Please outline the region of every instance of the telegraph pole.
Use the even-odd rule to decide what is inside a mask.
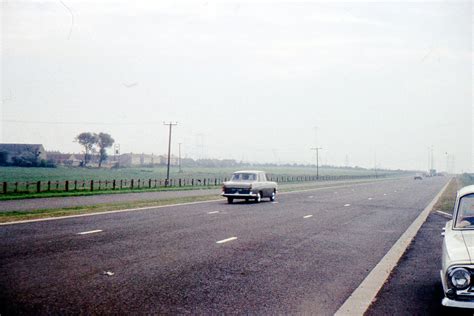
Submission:
[[[171,149],[171,145],[172,127],[177,125],[177,122],[173,123],[174,122],[168,122],[170,123],[163,122],[163,125],[168,125],[169,127],[169,138],[168,151],[167,170],[167,175],[165,185],[168,186],[169,184],[170,176],[169,178],[170,170],[170,165]]]
[[[317,181],[319,178],[319,150],[323,149],[320,147],[314,147],[316,148],[311,148],[311,150],[315,150],[316,152],[316,159],[317,175]]]
[[[179,156],[178,161],[179,169],[179,173],[182,173],[181,162],[181,147],[182,143],[178,143],[179,147]]]

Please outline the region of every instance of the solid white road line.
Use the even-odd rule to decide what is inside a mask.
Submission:
[[[392,247],[352,294],[338,310],[334,315],[363,315],[367,310],[386,281],[402,256],[423,224],[425,222],[433,207],[452,180],[447,183],[429,204],[420,214]]]
[[[235,240],[238,238],[236,237],[231,237],[229,238],[215,242],[218,244],[224,243]]]
[[[91,230],[93,231],[89,231],[77,233],[79,235],[83,235],[96,233],[103,232],[103,230]]]
[[[206,213],[208,214],[215,214],[220,212],[218,211],[212,211],[210,212]]]
[[[313,217],[313,215],[307,215],[303,217],[306,218],[304,219],[309,218]]]

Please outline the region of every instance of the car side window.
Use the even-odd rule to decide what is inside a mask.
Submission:
[[[266,177],[264,173],[261,173],[260,176],[260,180],[261,182],[265,182],[266,181]]]

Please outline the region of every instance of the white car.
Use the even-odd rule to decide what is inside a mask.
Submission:
[[[453,219],[447,222],[444,229],[444,239],[442,249],[442,270],[440,271],[443,288],[445,295],[442,301],[442,305],[451,307],[470,308],[474,308],[474,202],[474,184],[463,188],[458,191],[453,215]]]
[[[240,171],[234,172],[230,181],[224,182],[221,195],[227,198],[229,205],[236,199],[253,200],[258,203],[261,199],[266,197],[273,201],[275,200],[277,192],[277,183],[272,181],[268,181],[265,172],[249,170],[250,171]]]

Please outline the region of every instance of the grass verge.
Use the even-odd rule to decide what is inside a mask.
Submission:
[[[116,194],[137,193],[152,192],[175,191],[203,190],[206,189],[217,189],[222,186],[183,186],[181,187],[165,187],[149,189],[132,189],[110,190],[84,191],[56,192],[26,193],[10,193],[6,195],[0,195],[0,201],[5,200],[14,200],[27,199],[40,198],[63,197],[90,196],[93,195]]]
[[[161,206],[183,203],[206,201],[214,200],[218,198],[216,195],[208,195],[204,196],[198,196],[167,199],[155,200],[139,202],[131,202],[115,203],[86,206],[81,206],[62,208],[46,209],[26,211],[8,211],[0,212],[0,223],[12,222],[25,220],[38,219],[52,217],[68,216],[92,213],[96,213],[128,209],[137,208]]]
[[[464,186],[473,184],[472,178],[466,175],[462,175],[451,179],[450,183],[445,191],[433,208],[433,210],[445,212],[451,214],[453,213],[457,192],[458,190]]]

